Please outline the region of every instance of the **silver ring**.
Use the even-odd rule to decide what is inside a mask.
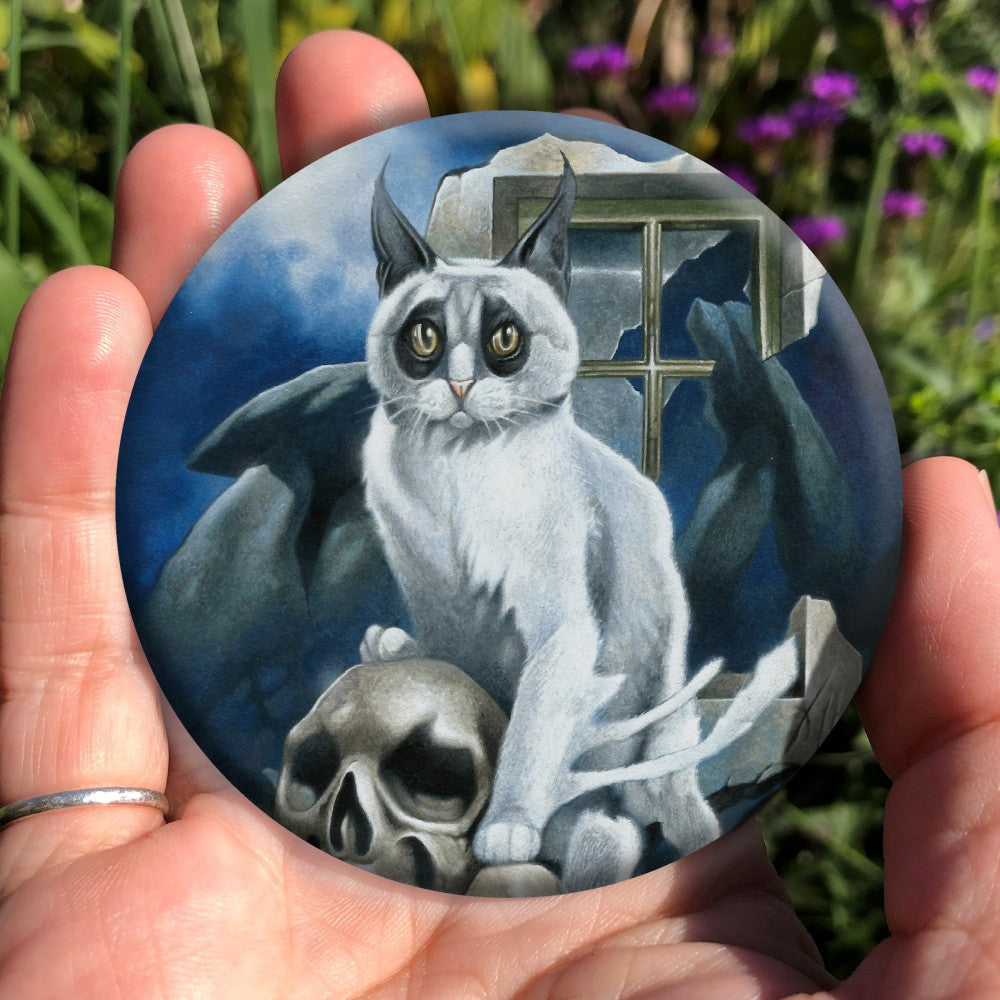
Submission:
[[[162,793],[145,788],[116,786],[101,787],[57,792],[27,798],[16,801],[0,808],[0,831],[13,822],[30,816],[54,810],[87,805],[129,804],[150,806],[166,814],[169,808],[168,801]]]

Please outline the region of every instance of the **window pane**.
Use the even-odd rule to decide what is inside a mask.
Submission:
[[[671,231],[664,226],[662,247],[661,357],[698,357],[699,353],[687,331],[686,320],[692,304],[696,298],[719,304],[729,301],[748,302],[747,291],[750,282],[753,238],[746,228],[718,231]]]
[[[642,291],[641,286],[641,235],[637,229],[606,229],[570,228],[569,242],[572,271],[568,304],[579,333],[582,360],[605,360],[617,356],[641,358]],[[621,343],[624,354],[618,350],[625,331],[640,329],[639,335],[627,338],[629,344]]]
[[[705,281],[704,268],[698,266],[698,262],[708,249],[719,244],[729,233],[724,230],[701,231],[685,230],[674,230],[664,227],[662,235],[662,264],[661,331],[660,346],[661,358],[675,357],[684,358],[698,357],[699,353],[686,328],[685,320],[690,300],[702,294],[701,284]],[[678,298],[683,299],[684,305],[678,308]],[[707,298],[713,298],[706,286]]]

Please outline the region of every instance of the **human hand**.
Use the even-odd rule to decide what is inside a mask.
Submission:
[[[172,813],[122,805],[68,810],[25,818],[0,833],[0,997],[430,997],[774,997],[834,988],[793,913],[752,822],[663,870],[603,890],[527,901],[450,898],[386,882],[322,854],[257,811],[212,768],[161,701],[128,616],[116,555],[113,493],[117,445],[130,388],[151,331],[189,270],[218,235],[260,195],[250,160],[229,139],[205,129],[183,126],[164,130],[139,143],[122,172],[113,269],[79,268],[53,277],[32,297],[19,323],[2,402],[0,669],[0,803],[55,790],[113,784],[165,789]],[[858,699],[876,751],[895,782],[886,816],[886,912],[894,933],[835,995],[915,998],[983,993],[994,984],[1000,937],[1000,555],[1000,531],[971,466],[948,459],[919,463],[906,471],[906,551],[899,590],[881,648]],[[308,40],[289,57],[278,83],[279,136],[286,174],[369,132],[428,114],[425,100],[410,69],[382,43],[354,33],[328,33]]]

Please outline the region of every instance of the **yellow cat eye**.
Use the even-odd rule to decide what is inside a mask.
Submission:
[[[410,328],[410,345],[413,351],[419,358],[426,359],[433,357],[438,351],[440,343],[440,336],[435,328],[429,323],[425,321],[418,321]]]
[[[512,323],[506,323],[497,328],[488,341],[488,349],[493,356],[499,359],[511,358],[519,350],[522,340],[522,335],[517,326]]]

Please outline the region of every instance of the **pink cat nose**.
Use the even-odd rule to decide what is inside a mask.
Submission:
[[[467,380],[457,381],[449,380],[448,384],[454,394],[460,402],[463,402],[475,381],[475,379],[469,379]]]

